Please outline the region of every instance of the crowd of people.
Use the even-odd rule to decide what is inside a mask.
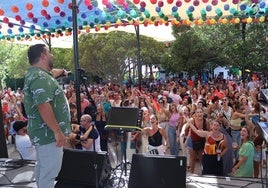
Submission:
[[[255,117],[260,121],[266,121],[266,110],[259,102],[264,99],[260,89],[267,89],[267,81],[255,75],[243,82],[236,80],[227,80],[216,78],[205,84],[200,78],[194,81],[177,79],[143,81],[141,86],[126,84],[119,85],[115,84],[90,84],[86,86],[81,86],[80,97],[81,110],[82,116],[80,120],[77,119],[77,105],[75,88],[73,83],[59,87],[54,78],[63,73],[61,69],[53,71],[53,67],[49,64],[51,56],[42,45],[28,53],[32,66],[27,75],[24,90],[13,91],[10,87],[2,91],[2,108],[7,144],[10,134],[15,139],[20,151],[19,141],[21,136],[27,136],[26,131],[30,131],[26,145],[31,152],[34,147],[36,154],[31,155],[30,159],[36,159],[41,164],[47,162],[45,152],[52,150],[56,156],[61,156],[62,150],[56,150],[65,146],[66,140],[70,143],[68,147],[92,151],[108,151],[108,142],[121,143],[121,148],[125,147],[128,134],[122,135],[115,131],[105,131],[109,110],[114,107],[140,108],[143,112],[142,125],[142,131],[131,132],[131,147],[138,153],[145,153],[163,155],[184,155],[187,159],[187,168],[190,173],[196,173],[195,168],[198,161],[201,166],[202,174],[207,174],[223,176],[250,177],[260,177],[260,167],[266,165],[266,158],[265,154],[266,142],[259,128],[252,121]],[[52,169],[58,171],[60,164],[49,163]],[[46,185],[43,180],[40,173],[40,185]],[[50,143],[54,145],[47,148],[41,147]],[[20,152],[22,157],[27,156],[24,152]],[[49,63],[43,67],[42,61]],[[36,57],[33,53],[38,53],[40,57]],[[51,70],[53,74],[47,75]],[[39,81],[34,82],[35,78]],[[28,123],[27,130],[25,128]]]

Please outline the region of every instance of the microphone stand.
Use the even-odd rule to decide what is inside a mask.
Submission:
[[[98,170],[98,167],[96,157],[97,159],[97,154],[96,150],[95,139],[93,139],[93,149],[94,155],[93,160],[93,164],[95,175],[95,187],[98,188],[99,185],[97,184],[99,184],[98,179],[98,172],[97,174]],[[92,130],[96,129],[95,128],[95,127],[94,123],[90,124],[92,125]]]
[[[95,139],[93,137],[93,165],[95,176],[95,187],[98,188],[99,184],[98,179],[98,172],[97,174],[98,170],[97,159],[97,155],[95,143]],[[83,85],[85,86],[87,95],[89,99],[91,99],[92,106],[95,108],[96,106],[94,102],[94,100],[92,100],[92,98],[88,90],[87,86],[85,82],[86,79],[85,72],[83,69],[78,69],[79,72],[80,70],[80,78],[82,82]],[[92,129],[93,131],[95,127],[95,123],[93,122],[91,123]],[[95,117],[91,117],[94,119],[95,121]],[[99,134],[98,136],[100,136]]]

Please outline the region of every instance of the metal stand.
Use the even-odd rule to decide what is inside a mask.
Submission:
[[[127,175],[127,166],[128,162],[127,161],[127,156],[126,158],[127,154],[127,150],[126,152],[127,148],[127,144],[126,142],[126,147],[122,148],[121,146],[121,151],[123,148],[123,158],[122,162],[118,165],[117,166],[115,169],[118,169],[116,168],[121,167],[121,172],[118,183],[117,187],[120,187],[120,182],[121,184],[123,172],[125,172],[125,178]],[[121,136],[123,139],[124,141],[124,135],[126,132],[122,130],[121,132]]]

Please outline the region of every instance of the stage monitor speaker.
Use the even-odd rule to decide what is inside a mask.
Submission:
[[[103,187],[109,179],[111,170],[111,167],[107,152],[96,152],[86,151],[74,149],[64,149],[62,165],[61,169],[56,179],[58,182],[56,187],[60,188],[60,187],[64,188],[69,187],[91,187],[95,186],[97,181],[99,187]],[[98,165],[97,166],[97,179],[96,176],[94,164]]]
[[[186,157],[178,156],[149,155],[139,154],[133,154],[132,159],[128,188],[176,188],[180,187],[181,188],[186,187]]]
[[[107,125],[106,128],[109,129],[125,129],[132,130],[139,129],[141,128],[142,118],[142,114],[143,116],[142,110],[138,108],[120,107],[112,107],[109,112],[107,121]]]

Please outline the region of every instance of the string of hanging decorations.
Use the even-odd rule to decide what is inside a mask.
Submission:
[[[152,25],[156,26],[163,25],[169,26],[170,24],[178,26],[185,25],[198,25],[233,24],[237,24],[242,22],[250,24],[255,22],[260,23],[267,21],[268,9],[268,0],[253,0],[249,1],[243,0],[80,0],[78,7],[78,35],[83,31],[88,33],[92,30],[96,31],[107,30],[112,27],[124,27],[130,25],[143,25],[145,26]],[[52,37],[71,36],[73,31],[72,24],[72,4],[70,0],[57,0],[53,1],[45,0],[21,0],[15,3],[9,0],[1,0],[0,9],[0,41],[4,40],[13,41],[17,40],[22,41]]]

